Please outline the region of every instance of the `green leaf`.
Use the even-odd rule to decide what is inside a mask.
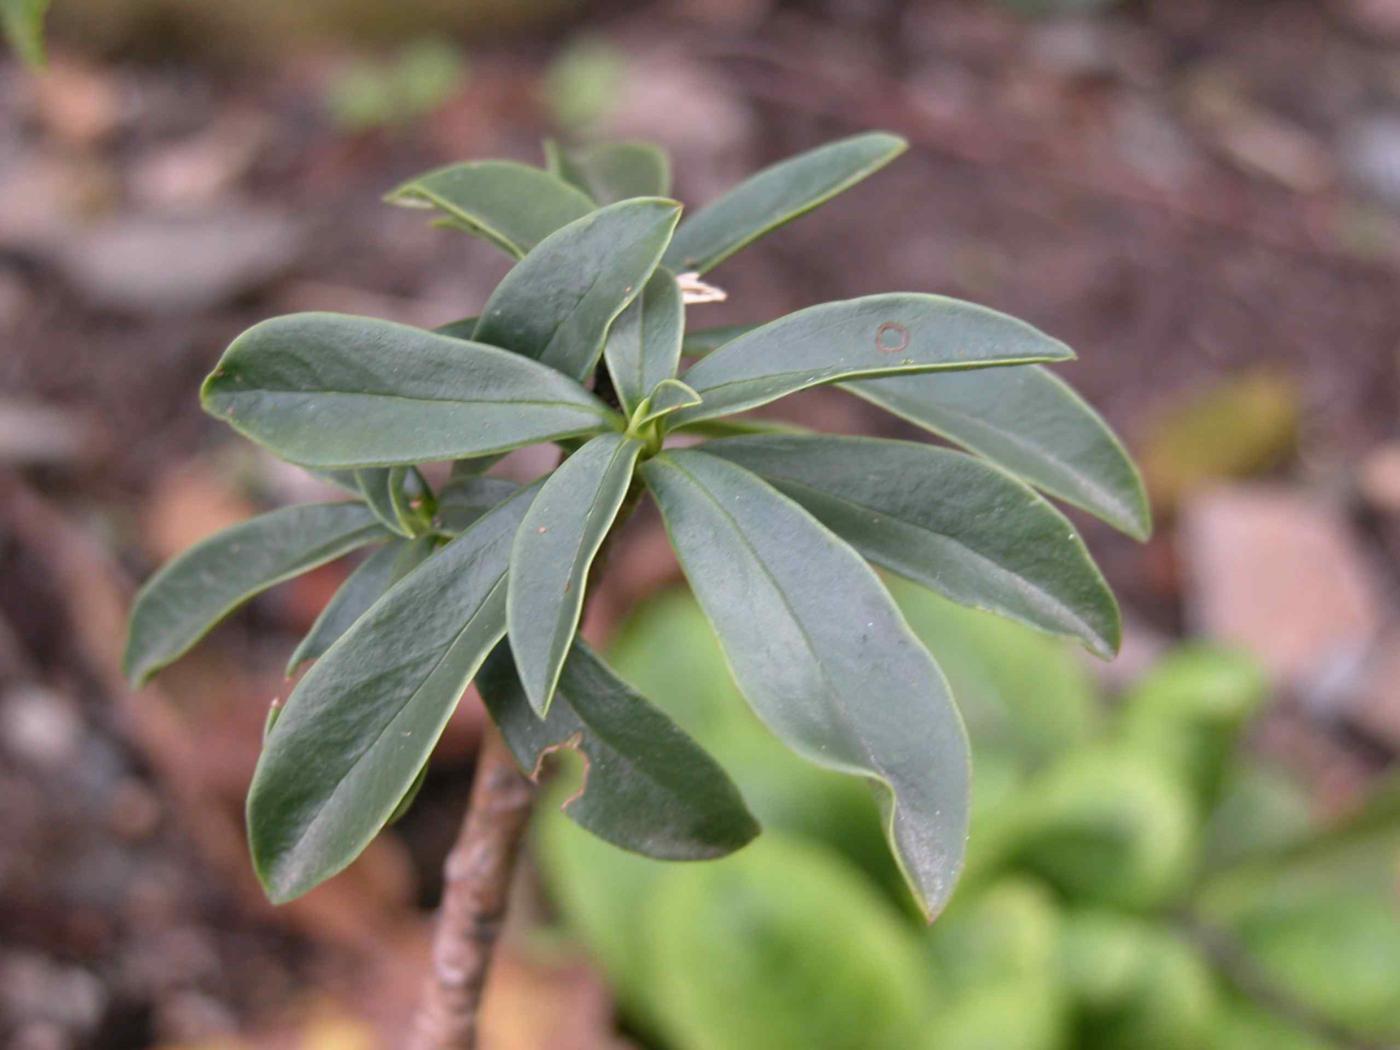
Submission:
[[[903,138],[882,132],[872,132],[839,140],[768,167],[688,218],[678,231],[666,256],[666,264],[677,272],[696,271],[703,274],[751,242],[811,210],[883,167],[908,147]]]
[[[1118,648],[1122,629],[1115,599],[1070,523],[1028,486],[964,453],[912,443],[866,438],[814,435],[738,438],[705,444],[704,451],[727,459],[763,477],[874,562],[964,604],[1003,615],[1051,633],[1079,637],[1095,654],[1109,658]]]
[[[603,431],[616,423],[618,418],[587,391],[552,369],[507,351],[377,319],[309,312],[270,319],[249,329],[233,342],[203,386],[204,408],[253,440],[291,461],[313,467],[387,466],[487,454],[533,443]]]
[[[1091,669],[1072,647],[1004,618],[958,605],[930,590],[893,577],[886,585],[916,635],[934,652],[951,685],[972,742],[981,802],[991,800],[989,765],[982,760],[990,754],[1026,773],[1042,768],[1058,755],[1086,746],[1102,729],[1101,709],[1104,705]],[[974,846],[977,841],[974,817]]]
[[[485,513],[513,494],[520,487],[515,483],[503,478],[473,475],[452,478],[443,488],[438,497],[437,514],[434,523],[439,530],[450,535],[460,534]]]
[[[519,259],[553,232],[593,211],[594,205],[587,196],[555,176],[534,167],[508,161],[484,161],[450,165],[425,173],[397,187],[384,198],[390,203],[408,207],[437,209],[446,215],[452,226],[487,239]]]
[[[51,0],[0,0],[0,27],[11,44],[24,61],[34,67],[42,67],[46,60],[43,36],[43,21]]]
[[[1070,752],[1036,778],[1027,789],[1019,810],[1022,832],[1014,849],[1015,859],[1074,899],[1128,909],[1149,909],[1174,900],[1188,884],[1198,859],[1199,836],[1193,803],[1188,788],[1163,767],[1127,747],[1102,745]]]
[[[386,533],[368,508],[358,503],[330,503],[288,507],[262,515],[207,538],[167,564],[141,588],[135,599],[123,663],[127,677],[137,685],[184,654],[231,611],[262,591],[366,544],[385,539]]]
[[[611,324],[644,286],[657,264],[679,216],[679,205],[671,201],[647,198],[621,202],[588,214],[546,238],[501,281],[485,306],[474,339],[536,360],[580,381],[592,374]]]
[[[605,347],[605,354],[608,370],[625,412],[631,414],[646,394],[662,381],[674,377],[678,369],[685,310],[673,274],[659,267],[648,280],[642,291],[618,317],[610,329]]]
[[[704,404],[677,415],[676,425],[739,412],[813,386],[857,378],[1072,359],[1071,349],[1015,318],[975,305],[940,296],[915,293],[889,293],[823,304],[801,310],[739,336],[691,367],[682,377],[704,400]]]
[[[715,627],[738,683],[759,716],[793,749],[818,765],[871,778],[878,789],[886,830],[902,868],[926,915],[936,915],[951,893],[965,850],[969,797],[967,736],[939,668],[909,629],[881,583],[862,559],[797,505],[743,469],[698,451],[667,452],[648,461],[641,471],[660,504],[665,522],[692,589]]]
[[[1220,998],[1213,975],[1197,949],[1163,922],[1085,908],[1067,915],[1061,949],[1060,971],[1076,1001],[1080,1046],[1102,1048],[1151,1048],[1155,1050],[1197,1050],[1211,1045]]]
[[[355,471],[356,482],[369,507],[386,527],[399,535],[410,538],[416,535],[426,523],[427,517],[411,504],[416,500],[420,507],[431,491],[416,467],[395,467],[391,468],[368,468]]]
[[[472,340],[479,321],[479,316],[473,315],[437,327],[432,330],[436,333],[468,341]]]
[[[1062,380],[1040,367],[1011,368],[861,381],[845,388],[909,421],[987,458],[1048,493],[1081,508],[1134,538],[1145,539],[1152,533],[1150,512],[1142,481],[1126,451],[1102,418]]]
[[[646,989],[650,1006],[668,1037],[664,1045],[700,1050],[909,1050],[927,1017],[929,990],[913,932],[865,880],[838,856],[818,846],[767,833],[747,850],[716,863],[668,867],[643,915],[651,962]]]
[[[490,513],[391,588],[311,668],[293,692],[270,735],[258,763],[248,797],[249,838],[255,868],[269,897],[278,904],[295,898],[346,867],[384,825],[409,790],[477,668],[502,637],[505,629],[505,578],[510,541],[533,496],[534,488],[522,491]]]
[[[546,153],[550,171],[589,195],[602,206],[628,198],[669,196],[671,190],[670,160],[664,150],[648,142],[616,142],[600,143],[565,149],[551,141],[546,141]]]
[[[388,543],[365,560],[341,585],[292,654],[287,665],[287,673],[289,677],[306,661],[317,659],[369,609],[392,585],[430,556],[436,543],[429,537],[414,539],[397,539]]]
[[[524,689],[532,707],[542,718],[547,711],[579,623],[590,567],[627,494],[642,442],[613,433],[592,439],[548,477],[522,523],[511,550],[507,606],[511,645]]]
[[[809,435],[816,432],[800,425],[774,419],[750,417],[731,417],[697,421],[684,427],[685,434],[689,436],[716,439],[762,435],[780,436],[785,435]]]
[[[630,429],[636,430],[682,409],[700,404],[701,400],[698,394],[684,382],[676,379],[666,379],[661,381],[639,405],[630,423]]]
[[[688,357],[699,357],[706,356],[732,340],[753,330],[760,326],[753,324],[735,324],[685,331],[682,348],[682,355]]]
[[[751,840],[760,829],[725,771],[670,719],[625,683],[581,641],[575,642],[565,663],[553,704],[543,721],[535,714],[520,684],[508,646],[501,646],[478,675],[478,687],[491,715],[521,766],[537,779],[545,756],[563,747],[578,750],[587,762],[582,791],[567,799],[562,810],[578,824],[612,844],[656,859],[681,860],[711,859],[733,852]]]
[[[426,780],[430,762],[425,760],[411,785],[387,820],[386,825],[396,824],[408,812],[421,790]]]

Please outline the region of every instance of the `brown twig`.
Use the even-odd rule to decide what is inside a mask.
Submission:
[[[432,971],[427,981],[412,1037],[411,1050],[476,1050],[482,998],[505,914],[513,875],[533,803],[533,784],[518,767],[502,736],[488,718],[484,731],[467,811],[446,865],[443,891],[432,948]],[[642,489],[634,483],[593,563],[586,592],[585,609],[622,524],[639,503]],[[617,404],[606,369],[599,369],[596,386],[603,398]]]
[[[494,725],[486,725],[468,807],[459,836],[446,863],[444,891],[432,948],[432,973],[426,987],[413,1038],[412,1050],[472,1050],[476,1047],[482,995],[506,909],[513,872],[530,813],[533,791]]]

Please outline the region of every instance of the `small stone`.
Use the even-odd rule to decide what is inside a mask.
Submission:
[[[0,701],[0,737],[16,757],[42,768],[54,768],[69,762],[76,756],[83,729],[82,720],[65,697],[38,686],[22,686],[9,690]]]
[[[1355,534],[1339,511],[1296,490],[1274,485],[1255,484],[1212,488],[1193,497],[1184,508],[1178,541],[1186,576],[1186,609],[1192,631],[1238,646],[1255,656],[1277,681],[1305,689],[1354,662],[1369,647],[1380,629],[1381,603]]]
[[[1389,206],[1400,208],[1400,115],[1388,113],[1366,117],[1356,122],[1342,134],[1340,151],[1343,165],[1350,180],[1361,188]]]
[[[1361,493],[1369,506],[1380,512],[1393,515],[1400,515],[1400,442],[1393,442],[1382,446],[1366,456],[1362,463],[1358,479]]]
[[[1049,71],[1068,78],[1086,79],[1111,77],[1115,71],[1113,42],[1110,38],[1108,28],[1101,20],[1071,16],[1051,19],[1031,25],[1028,42],[1033,56],[1038,64]]]
[[[271,281],[295,261],[300,245],[300,228],[284,213],[249,208],[230,208],[186,216],[142,214],[114,218],[75,233],[56,254],[56,261],[66,276],[93,304],[139,315],[195,313],[226,303]]]

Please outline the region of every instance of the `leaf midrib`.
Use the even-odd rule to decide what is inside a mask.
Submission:
[[[505,580],[508,573],[504,570],[487,591],[485,596],[429,669],[419,680],[413,690],[394,710],[371,740],[355,755],[325,801],[315,807],[310,818],[301,825],[301,831],[296,840],[298,845],[306,839],[328,809],[334,805],[341,792],[366,756],[376,748],[397,721],[422,693],[424,686],[436,673],[465,634],[470,630]],[[347,635],[343,635],[322,658],[322,662],[346,641]],[[392,812],[392,804],[387,811]]]
[[[671,457],[665,457],[665,461],[685,476],[698,491],[717,508],[721,515],[727,519],[741,542],[769,582],[792,621],[796,626],[806,648],[826,687],[823,692],[828,701],[824,705],[828,711],[834,711],[840,723],[859,743],[870,765],[889,786],[894,787],[888,775],[874,757],[866,737],[853,724],[849,714],[835,698],[841,695],[821,659],[802,619],[797,615],[780,584],[742,528],[737,518],[693,475]],[[856,775],[868,776],[872,770],[852,770]],[[817,521],[818,528],[826,529]]]

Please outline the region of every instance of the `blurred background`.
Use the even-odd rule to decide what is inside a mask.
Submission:
[[[630,678],[723,760],[767,829],[756,845],[721,863],[663,866],[618,853],[542,806],[486,1012],[488,1050],[811,1048],[1311,1050],[1400,1046],[1400,426],[1400,3],[1395,0],[675,0],[654,4],[568,0],[224,0],[55,0],[47,71],[0,58],[0,1045],[25,1050],[164,1047],[347,1050],[392,1045],[415,1002],[442,865],[464,806],[482,715],[473,697],[450,725],[416,806],[340,878],[282,910],[264,903],[245,855],[241,803],[288,652],[353,564],[335,563],[262,596],[144,691],[132,692],[116,670],[133,583],[199,538],[268,507],[324,495],[310,476],[272,460],[199,413],[196,388],[231,336],[269,314],[323,308],[434,326],[477,311],[507,265],[490,247],[379,202],[400,180],[446,161],[501,155],[539,163],[539,139],[653,138],[672,151],[678,196],[693,205],[779,157],[870,127],[906,135],[912,150],[889,169],[714,271],[728,302],[690,308],[692,326],[759,320],[823,300],[894,289],[945,292],[1021,316],[1079,350],[1063,374],[1109,418],[1144,467],[1159,527],[1145,547],[1075,515],[1125,607],[1127,645],[1111,664],[894,583],[913,626],[937,645],[974,733],[976,811],[969,872],[948,913],[927,930],[903,898],[864,788],[793,760],[746,714],[649,510],[632,519],[586,627]],[[828,390],[792,400],[793,417],[822,428],[912,437],[915,432],[855,399]],[[544,798],[568,795],[567,769]]]

